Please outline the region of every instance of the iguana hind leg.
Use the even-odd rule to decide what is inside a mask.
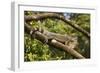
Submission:
[[[75,49],[77,47],[78,43],[76,40],[69,40],[65,42],[65,45],[72,49]]]

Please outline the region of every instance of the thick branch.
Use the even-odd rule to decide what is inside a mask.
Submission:
[[[72,55],[73,56],[80,59],[84,59],[86,57],[84,57],[79,53],[73,49],[71,49],[63,44],[55,40],[57,42],[52,41],[55,39],[51,40],[48,42],[46,43],[53,46],[56,48],[61,48]],[[33,36],[35,35],[36,36],[34,37],[42,42],[44,42],[45,38],[45,37],[46,36],[41,33],[37,31],[33,34],[32,33],[32,38],[34,38]],[[29,35],[30,33],[30,31],[33,30],[29,25],[25,24],[25,33],[26,31]]]
[[[55,18],[63,21],[71,26],[77,30],[82,33],[87,37],[90,38],[90,35],[87,31],[80,27],[76,24],[69,20],[64,18],[64,16],[58,14],[52,13],[45,13],[36,15],[27,16],[25,15],[24,19],[25,17],[25,21],[38,20],[40,20],[50,18]]]
[[[73,49],[69,48],[68,46],[61,43],[53,39],[50,44],[51,44],[57,48],[57,47],[60,48],[61,48],[69,53],[77,58],[84,59],[86,57],[84,57],[79,53]]]

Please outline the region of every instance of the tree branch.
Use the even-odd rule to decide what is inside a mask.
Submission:
[[[85,59],[85,57],[84,57],[79,53],[73,49],[69,48],[68,46],[63,44],[59,42],[54,39],[52,39],[50,43],[51,44],[55,47],[58,48],[56,47],[61,48],[75,57],[81,59]]]
[[[84,59],[86,57],[84,57],[79,53],[73,49],[72,49],[65,45],[59,42],[54,39],[50,39],[52,40],[48,40],[50,41],[46,43],[51,46],[51,45],[55,47],[56,48],[61,48],[72,55],[73,56],[80,59]],[[37,31],[33,34],[32,33],[31,35],[33,39],[34,37],[33,36],[35,35],[35,38],[38,39],[39,41],[44,42],[46,36],[41,33]],[[29,26],[29,25],[25,23],[25,27],[24,25],[25,29],[25,32],[28,34],[30,34],[30,33],[33,29],[33,28]]]
[[[27,16],[25,14],[24,18],[27,23],[27,21],[36,20],[41,20],[49,18],[55,18],[63,21],[71,26],[77,30],[82,33],[87,37],[90,38],[90,34],[85,30],[73,22],[69,20],[64,18],[64,16],[58,14],[52,13],[42,13],[44,14],[33,15],[29,16],[31,15]]]

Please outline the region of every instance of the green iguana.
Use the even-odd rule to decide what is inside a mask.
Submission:
[[[70,48],[73,49],[77,47],[78,43],[78,40],[77,42],[78,38],[74,36],[70,36],[66,34],[67,35],[64,35],[56,33],[50,32],[44,29],[37,27],[36,27],[34,28],[33,29],[30,33],[31,34],[35,33],[36,31],[41,32],[41,35],[42,33],[45,37],[45,43],[46,43],[50,40],[55,39],[57,41],[62,43],[66,45]]]

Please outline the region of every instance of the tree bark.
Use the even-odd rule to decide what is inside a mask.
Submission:
[[[68,46],[63,44],[59,42],[54,39],[52,39],[50,43],[48,44],[50,44],[57,48],[61,48],[73,56],[80,59],[84,59],[86,58],[79,53],[73,49],[69,48]]]

